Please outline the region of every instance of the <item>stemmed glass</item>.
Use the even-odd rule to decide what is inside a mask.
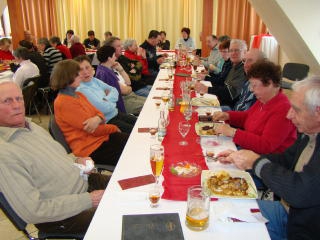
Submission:
[[[181,121],[183,122],[179,122],[179,132],[183,138],[183,140],[179,142],[179,145],[184,146],[188,145],[188,142],[184,140],[184,139],[188,133],[190,129],[191,125],[190,123],[186,121]]]
[[[150,146],[150,163],[153,175],[155,177],[156,183],[157,184],[158,184],[159,178],[162,172],[164,163],[164,148],[162,145],[158,144],[154,144]]]
[[[169,97],[169,93],[168,95],[167,91],[164,91],[161,97],[161,98],[164,103],[165,107],[166,107],[169,100],[170,100]]]

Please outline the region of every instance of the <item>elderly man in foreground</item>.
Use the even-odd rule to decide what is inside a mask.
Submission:
[[[258,203],[263,215],[269,220],[267,227],[272,240],[279,239],[299,240],[310,239],[320,239],[320,162],[320,138],[319,134],[320,130],[320,76],[314,76],[293,84],[293,92],[291,100],[291,107],[287,116],[296,126],[301,135],[295,143],[282,154],[259,155],[251,151],[246,150],[242,150],[235,152],[225,152],[220,154],[220,160],[223,162],[232,162],[241,169],[252,169],[254,174],[263,180],[265,185],[281,198],[281,201],[259,201]]]
[[[80,174],[80,169],[73,164],[76,163],[85,165],[90,158],[77,158],[69,156],[61,145],[52,139],[50,135],[43,129],[25,118],[25,111],[22,93],[19,87],[14,83],[10,81],[0,81],[0,190],[16,213],[26,222],[35,224],[38,229],[44,232],[85,233],[94,214],[95,210],[103,196],[104,190],[108,183],[109,177],[98,174],[90,174],[87,182]]]

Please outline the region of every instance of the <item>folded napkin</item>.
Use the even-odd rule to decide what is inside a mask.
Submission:
[[[157,87],[156,90],[170,90],[170,88],[168,87]]]
[[[122,190],[126,190],[127,189],[141,186],[153,183],[155,182],[155,179],[153,175],[151,174],[147,175],[145,175],[131,178],[119,180],[118,182],[122,189]]]
[[[165,79],[159,79],[159,81],[173,81],[173,79],[167,79],[169,78]]]
[[[141,133],[149,133],[150,129],[155,128],[153,129],[157,129],[157,127],[148,127],[150,128],[144,127],[140,127],[139,129],[138,127],[138,132]]]
[[[191,75],[192,74],[182,73],[175,73],[175,76],[186,77],[190,77]]]
[[[163,98],[159,96],[154,96],[153,99],[157,99],[161,100]]]
[[[267,219],[263,217],[259,209],[252,209],[252,210],[234,204],[230,202],[221,202],[217,201],[211,205],[211,214],[214,221],[225,222],[236,222],[257,223],[267,223],[268,221]]]

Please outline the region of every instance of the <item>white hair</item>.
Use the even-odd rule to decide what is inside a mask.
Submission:
[[[297,92],[300,90],[305,90],[304,103],[308,108],[311,112],[316,112],[317,109],[320,105],[320,77],[319,75],[316,75],[305,78],[304,80],[295,82],[292,86],[293,91]]]
[[[78,36],[74,35],[70,38],[70,41],[74,43],[79,43],[80,42],[80,38]]]
[[[232,39],[230,43],[230,45],[233,44],[238,44],[240,49],[243,51],[247,51],[247,45],[245,41],[240,39]]]
[[[125,50],[129,50],[127,49],[132,46],[136,40],[130,38],[126,39],[123,43],[123,46]]]

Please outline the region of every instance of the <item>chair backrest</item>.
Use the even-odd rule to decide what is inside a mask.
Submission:
[[[49,122],[49,131],[52,137],[57,141],[64,147],[67,152],[67,153],[71,153],[72,151],[67,143],[63,134],[60,128],[56,122],[54,116],[51,116]]]
[[[19,231],[25,231],[25,229],[27,225],[27,223],[22,220],[16,213],[9,204],[2,192],[0,192],[0,206],[1,208],[8,218]]]
[[[40,76],[35,77],[31,78],[30,78],[26,80],[25,81],[23,85],[22,91],[24,99],[26,110],[28,106],[29,108],[31,101],[32,103],[33,98],[36,94],[37,93],[38,85],[40,80]]]
[[[286,63],[283,68],[283,71],[282,76],[291,80],[301,80],[308,76],[309,70],[309,66],[305,64],[295,63]]]

